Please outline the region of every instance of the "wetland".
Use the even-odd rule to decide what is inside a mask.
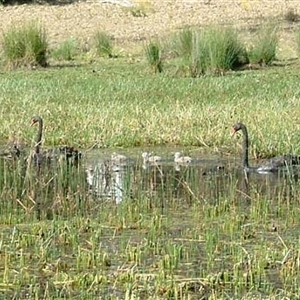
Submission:
[[[249,150],[250,165],[255,166],[266,159],[277,155],[300,152],[300,106],[299,65],[296,41],[298,3],[277,1],[275,5],[269,1],[237,1],[231,8],[227,1],[169,1],[152,1],[152,6],[138,7],[140,14],[107,3],[79,2],[68,5],[21,5],[0,7],[0,30],[5,32],[10,25],[39,16],[46,27],[50,39],[49,64],[46,68],[35,67],[7,70],[2,63],[2,47],[0,55],[0,142],[2,146],[0,161],[0,299],[202,299],[300,299],[300,262],[300,205],[298,169],[265,174],[243,172],[241,154],[242,136],[238,133],[233,137],[229,136],[233,125],[240,121],[247,125],[251,143]],[[157,37],[164,40],[169,32],[186,26],[199,27],[216,22],[221,24],[234,23],[243,39],[250,43],[258,25],[265,22],[269,16],[275,17],[278,40],[276,58],[273,64],[256,68],[250,65],[245,69],[191,78],[178,73],[178,60],[171,56],[163,62],[163,72],[154,74],[144,56],[145,39]],[[32,116],[43,116],[44,133],[41,143],[41,151],[67,145],[79,149],[82,155],[78,164],[69,164],[63,159],[43,165],[38,170],[34,161],[8,157],[6,148],[17,147],[29,154],[36,146],[36,127],[29,127]],[[90,41],[96,27],[111,33],[115,44],[112,58],[95,56]],[[57,60],[54,50],[71,37],[76,51],[68,61]],[[190,163],[176,164],[173,157],[177,151],[193,159]],[[143,163],[142,152],[149,152],[161,157],[161,161]],[[291,23],[283,19],[289,5],[294,5],[295,21]],[[113,152],[127,156],[125,160],[111,161]]]

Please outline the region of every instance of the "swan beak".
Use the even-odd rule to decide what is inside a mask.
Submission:
[[[36,122],[33,120],[31,120],[30,125],[31,126],[33,126]]]
[[[233,137],[237,131],[236,132],[235,128],[232,128],[231,137]]]

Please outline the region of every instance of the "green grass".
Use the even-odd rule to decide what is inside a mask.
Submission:
[[[163,66],[161,54],[161,48],[159,44],[154,42],[151,42],[145,46],[145,51],[146,57],[150,66],[154,71],[155,73],[159,72],[160,74],[163,70]]]
[[[104,299],[171,299],[175,298],[196,299],[205,295],[213,299],[241,298],[247,293],[247,299],[256,299],[263,296],[272,299],[287,297],[295,298],[299,291],[299,246],[298,235],[300,224],[297,214],[299,186],[294,180],[278,183],[275,190],[268,182],[268,178],[250,177],[246,187],[244,177],[234,172],[227,176],[203,178],[201,168],[184,168],[180,173],[171,166],[161,167],[165,177],[157,177],[159,170],[154,167],[146,171],[136,166],[128,169],[123,178],[125,199],[118,207],[113,202],[96,199],[87,191],[84,168],[72,169],[68,173],[62,164],[44,171],[37,177],[34,168],[26,165],[26,172],[20,172],[22,165],[0,160],[0,180],[1,194],[0,209],[1,259],[0,292],[7,297],[37,299],[89,299],[100,296]],[[273,231],[275,226],[279,231]]]
[[[299,29],[296,33],[296,39],[297,49],[298,59],[300,59],[300,32]]]
[[[23,25],[22,27],[17,27],[13,26],[6,31],[3,35],[2,42],[3,51],[5,60],[7,65],[12,68],[23,66],[47,66],[47,39],[44,28],[40,25],[31,22]]]
[[[233,70],[248,63],[248,59],[245,47],[239,39],[239,37],[234,29],[230,28],[210,27],[196,30],[187,28],[181,31],[170,38],[171,42],[167,43],[171,49],[168,49],[168,52],[175,53],[180,59],[181,69],[189,69],[189,75],[192,77],[198,77],[205,74],[222,74],[229,70]]]
[[[127,147],[151,145],[173,145],[196,146],[233,152],[239,150],[240,141],[230,138],[231,127],[238,121],[244,122],[248,127],[251,140],[251,156],[267,156],[287,152],[300,152],[300,145],[297,127],[299,116],[299,103],[298,99],[300,91],[297,84],[297,68],[275,68],[258,72],[245,72],[233,73],[224,77],[205,77],[200,79],[178,78],[171,75],[174,69],[169,64],[166,68],[166,75],[158,77],[148,72],[146,63],[129,64],[126,60],[118,59],[114,61],[108,59],[89,66],[59,69],[51,68],[47,70],[7,72],[2,80],[0,99],[2,104],[0,108],[2,123],[0,130],[0,139],[4,144],[11,137],[31,144],[37,128],[28,126],[32,115],[40,115],[44,118],[45,126],[44,144],[47,146],[67,143],[86,148],[94,146],[99,147]]]
[[[55,59],[58,60],[62,60],[69,61],[74,59],[77,52],[78,52],[78,48],[77,41],[73,39],[68,39],[62,43],[55,49],[51,52],[51,56]]]
[[[97,31],[95,34],[94,39],[94,44],[96,49],[96,53],[101,56],[105,56],[112,57],[113,48],[113,44],[112,39],[106,32],[101,31]]]
[[[33,70],[1,71],[0,144],[4,145],[13,140],[33,146],[37,128],[30,126],[31,117],[41,115],[44,120],[44,132],[43,147],[65,144],[70,144],[85,149],[95,147],[102,148],[93,153],[87,152],[78,168],[68,168],[61,162],[42,167],[40,173],[26,161],[0,159],[0,299],[150,299],[292,299],[299,299],[299,234],[300,224],[299,213],[299,179],[288,176],[279,180],[276,176],[246,175],[235,168],[240,159],[241,135],[230,136],[232,126],[239,121],[247,125],[251,141],[250,157],[258,158],[291,152],[300,153],[300,137],[298,133],[300,110],[299,64],[242,71],[228,72],[223,76],[203,76],[199,78],[183,78],[178,76],[176,57],[164,62],[164,72],[158,76],[148,71],[149,60],[124,56],[114,59],[93,58],[91,63],[76,61],[72,67],[53,67]],[[120,177],[123,200],[118,206],[111,199],[99,199],[90,190],[86,180],[86,168],[89,158],[98,158],[99,170],[102,156],[107,157],[115,147],[124,147],[137,162],[119,172],[105,174],[107,182],[116,183]],[[159,167],[154,166],[144,169],[139,165],[141,149],[162,146],[157,154],[169,159],[172,155],[168,149],[190,149],[192,158],[198,155],[200,165],[175,169],[172,163]],[[231,154],[230,159],[224,160],[227,172],[202,176],[204,153],[214,153],[219,157]],[[191,51],[190,36],[187,30],[182,37],[181,52]],[[218,48],[211,48],[215,69],[220,68]],[[161,54],[154,51],[150,56],[156,58]]]
[[[298,182],[289,177],[279,182],[276,178],[248,176],[247,181],[242,175],[231,170],[226,176],[202,176],[202,167],[174,169],[173,165],[145,170],[136,165],[126,168],[122,176],[123,200],[119,206],[108,200],[99,200],[89,190],[86,182],[85,163],[77,168],[68,169],[60,163],[51,168],[43,168],[38,177],[34,167],[20,161],[8,161],[0,159],[0,271],[0,296],[22,299],[121,299],[223,299],[296,298],[299,293],[299,229],[298,206],[300,202]],[[233,153],[239,161],[241,138],[230,138],[231,126],[239,120],[248,126],[251,142],[251,157],[263,157],[286,152],[300,153],[300,143],[297,129],[300,110],[297,63],[293,68],[275,67],[258,71],[231,72],[225,76],[206,76],[199,78],[181,78],[173,75],[177,64],[166,64],[164,73],[159,76],[149,73],[146,60],[128,64],[127,57],[113,60],[103,58],[91,65],[5,72],[1,84],[1,113],[0,139],[3,144],[14,138],[32,145],[37,128],[28,126],[32,116],[41,115],[45,121],[44,146],[71,144],[82,148],[101,147],[100,153],[119,147],[142,146],[131,155],[140,156],[141,148],[157,145],[183,148],[197,146],[210,152]]]
[[[253,43],[253,47],[249,51],[249,60],[251,64],[257,64],[270,65],[276,58],[276,50],[278,45],[277,28],[269,24],[260,28],[259,29],[257,35]]]

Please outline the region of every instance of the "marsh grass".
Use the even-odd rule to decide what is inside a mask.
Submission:
[[[94,44],[96,49],[96,53],[101,56],[113,57],[113,45],[112,38],[105,32],[101,31],[97,31],[95,34],[94,39]]]
[[[249,51],[249,60],[251,64],[257,64],[270,65],[276,58],[276,51],[278,43],[277,28],[270,24],[261,27],[258,31],[255,39],[254,39],[252,48]]]
[[[47,47],[48,47],[46,34],[44,28],[40,25],[32,22],[28,23],[21,27],[17,27],[13,26],[4,33],[2,39],[2,44],[4,56],[7,62],[8,66],[12,68],[22,66],[34,66],[36,65],[45,67],[47,64]]]
[[[292,23],[297,22],[299,21],[300,17],[296,10],[294,9],[289,9],[284,15],[284,19],[287,21]]]
[[[146,17],[147,15],[147,9],[142,5],[136,5],[138,6],[134,6],[128,9],[128,10],[134,18],[135,17]]]
[[[231,127],[239,120],[247,125],[251,140],[250,156],[257,159],[290,152],[300,153],[299,135],[297,131],[300,107],[299,100],[298,68],[274,68],[236,73],[225,76],[203,76],[199,78],[180,78],[171,76],[177,62],[172,60],[161,76],[148,73],[146,61],[128,63],[127,58],[116,61],[102,58],[90,66],[42,70],[6,72],[2,76],[0,97],[2,121],[0,131],[0,140],[6,144],[8,139],[32,145],[36,129],[28,126],[33,113],[43,116],[45,126],[43,147],[66,144],[88,148],[103,148],[164,145],[180,148],[188,147],[193,157],[194,146],[210,153],[214,151],[221,155],[235,154],[236,160],[231,159],[226,173],[203,176],[203,169],[196,167],[152,166],[146,169],[136,165],[126,168],[122,176],[123,201],[117,206],[112,198],[103,198],[92,191],[86,181],[86,160],[78,168],[67,166],[63,160],[44,167],[37,173],[36,167],[26,162],[0,159],[0,271],[0,296],[13,299],[90,299],[102,297],[109,299],[285,299],[298,299],[300,282],[299,269],[299,180],[290,174],[280,180],[273,176],[262,176],[238,171],[241,136],[230,137]],[[206,73],[210,66],[213,74],[221,72],[228,61],[219,57],[227,48],[207,48],[201,45],[202,36],[186,31],[182,38],[181,50],[189,63],[184,66],[195,77]],[[208,58],[210,65],[202,64],[202,56]],[[206,41],[218,46],[211,35]],[[89,156],[89,151],[84,151],[84,158]]]
[[[133,1],[133,5],[129,7],[124,7],[124,11],[128,12],[129,13],[134,17],[139,18],[147,17],[149,14],[149,13],[153,12],[151,1],[147,0],[142,0],[144,1],[135,0],[137,1]]]
[[[45,147],[67,144],[82,148],[97,147],[128,147],[154,145],[170,145],[193,146],[223,151],[227,153],[240,153],[241,141],[240,135],[230,138],[231,127],[238,121],[244,122],[248,127],[251,142],[250,151],[251,158],[262,158],[285,153],[298,153],[300,149],[297,127],[298,105],[297,96],[300,92],[297,88],[295,76],[297,69],[272,69],[259,72],[241,73],[220,78],[214,77],[204,77],[200,79],[176,78],[168,76],[156,76],[149,74],[146,63],[140,63],[130,66],[120,58],[118,61],[102,60],[101,67],[81,67],[61,69],[53,68],[46,73],[40,70],[30,73],[22,71],[13,73],[7,72],[2,80],[1,107],[0,112],[5,115],[0,133],[0,140],[6,145],[8,137],[30,144],[36,132],[36,128],[31,128],[28,123],[33,113],[43,116],[45,124],[44,142]],[[291,85],[295,86],[294,90],[289,89]],[[273,111],[272,118],[269,111]]]
[[[163,70],[163,66],[161,48],[158,42],[151,42],[145,46],[145,52],[147,60],[150,66],[154,71],[156,73],[161,73]]]
[[[84,168],[69,168],[62,162],[49,166],[44,166],[38,176],[34,166],[26,166],[26,172],[21,172],[14,161],[0,160],[0,186],[2,191],[0,204],[1,232],[2,241],[0,266],[3,270],[1,277],[1,288],[8,296],[21,298],[28,297],[55,299],[62,297],[87,299],[102,294],[114,299],[122,297],[159,298],[182,297],[186,299],[204,297],[242,297],[246,292],[250,300],[260,295],[278,296],[278,291],[274,292],[273,285],[281,281],[280,297],[292,296],[298,292],[295,286],[300,280],[297,270],[298,253],[290,251],[298,246],[296,234],[286,226],[293,223],[293,228],[299,228],[296,208],[285,201],[292,196],[275,195],[274,189],[260,191],[268,186],[261,183],[261,179],[248,178],[250,189],[242,191],[248,195],[243,201],[241,194],[243,179],[235,173],[228,176],[203,179],[200,168],[188,168],[178,171],[169,166],[162,168],[163,178],[157,177],[160,172],[156,167],[146,171],[136,166],[127,170],[124,179],[125,190],[132,190],[132,198],[125,198],[119,205],[99,199],[93,199],[87,189]],[[278,234],[267,229],[273,225],[275,214],[277,227],[284,229]],[[298,203],[298,184],[292,180],[294,200]],[[35,212],[36,202],[40,201],[40,216]],[[189,200],[187,190],[193,193],[193,202]],[[279,279],[267,277],[273,272]],[[149,206],[149,196],[153,200]],[[164,207],[159,206],[163,199]],[[115,287],[111,291],[112,281]],[[259,291],[252,295],[252,290]],[[285,182],[280,187],[285,188]]]
[[[78,45],[76,40],[72,39],[68,39],[60,44],[58,47],[51,52],[51,56],[55,59],[58,60],[62,60],[69,61],[74,59],[76,54],[78,51]]]
[[[169,44],[175,49],[170,50],[177,54],[181,59],[182,64],[188,69],[191,76],[193,77],[197,77],[204,74],[219,74],[232,69],[235,69],[248,62],[247,54],[245,49],[234,30],[230,28],[225,28],[209,27],[199,30],[186,28],[173,37],[172,36],[173,42]]]

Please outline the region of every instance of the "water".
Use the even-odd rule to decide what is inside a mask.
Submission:
[[[245,265],[250,264],[255,270],[255,259],[260,251],[266,252],[261,281],[261,291],[278,289],[285,292],[285,288],[289,287],[296,282],[300,282],[300,278],[296,277],[285,279],[281,278],[280,270],[283,265],[293,257],[285,243],[291,243],[299,235],[295,232],[300,229],[298,221],[292,225],[293,229],[288,229],[292,221],[285,221],[292,206],[298,207],[299,200],[297,196],[299,192],[297,172],[283,172],[266,174],[252,173],[245,173],[240,167],[239,159],[198,153],[193,152],[194,161],[190,164],[182,165],[174,164],[171,153],[176,152],[171,150],[164,152],[155,151],[163,156],[162,163],[144,164],[141,158],[140,151],[127,152],[128,161],[120,163],[109,163],[110,152],[93,153],[87,163],[90,169],[94,168],[93,175],[88,170],[87,175],[90,191],[99,200],[105,199],[119,205],[123,201],[129,201],[133,207],[138,199],[146,198],[151,209],[159,210],[161,214],[172,220],[165,231],[172,246],[193,249],[191,254],[178,268],[176,274],[188,278],[196,278],[203,277],[206,269],[218,278],[223,278],[225,273],[231,274],[232,270],[238,266],[239,271],[238,278],[248,275],[252,278]],[[241,287],[239,291],[233,292],[232,287],[227,289],[226,295],[243,295],[248,289]],[[136,232],[134,236],[130,235],[130,240],[138,245],[145,237]],[[108,240],[105,245],[109,250],[118,248]],[[275,263],[273,256],[276,251],[284,253],[279,256]],[[191,281],[197,297],[198,282]],[[277,233],[285,227],[287,231],[281,235]],[[150,265],[156,260],[152,256]],[[286,248],[286,252],[281,249],[283,244]],[[237,260],[234,267],[231,260]],[[269,251],[273,251],[273,255],[268,256]],[[266,251],[264,244],[271,249]],[[196,226],[201,226],[202,230],[198,230]]]
[[[87,182],[91,192],[100,199],[110,199],[118,204],[125,198],[130,196],[133,190],[138,190],[141,192],[158,197],[186,198],[187,201],[201,201],[204,203],[216,203],[221,200],[229,197],[240,198],[246,200],[250,200],[252,191],[267,199],[271,199],[279,195],[287,196],[291,196],[293,192],[293,187],[298,178],[293,170],[292,175],[287,172],[263,174],[255,173],[245,173],[239,165],[239,160],[228,157],[219,158],[217,155],[194,153],[192,162],[188,164],[178,164],[174,163],[172,155],[175,151],[163,149],[162,161],[155,163],[144,163],[141,157],[141,151],[131,150],[127,150],[126,155],[129,159],[119,162],[111,161],[111,151],[97,151],[90,153],[86,162],[86,170]]]
[[[91,151],[85,154],[79,167],[65,167],[63,161],[51,166],[44,166],[38,174],[33,170],[32,174],[18,161],[0,161],[0,188],[1,192],[0,211],[0,255],[0,269],[5,270],[5,277],[1,282],[0,299],[3,292],[7,298],[41,298],[48,293],[55,299],[93,299],[101,297],[105,299],[124,299],[126,294],[129,299],[175,299],[174,293],[182,294],[178,299],[206,299],[210,296],[220,299],[241,299],[247,295],[247,299],[256,299],[276,295],[280,299],[297,295],[300,283],[299,264],[300,197],[297,173],[260,174],[246,173],[239,166],[241,159],[189,150],[185,152],[194,158],[191,164],[182,165],[174,164],[172,155],[177,149],[159,148],[147,150],[162,156],[162,163],[144,164],[140,148],[116,152],[127,155],[127,160],[111,161],[112,150]]]

